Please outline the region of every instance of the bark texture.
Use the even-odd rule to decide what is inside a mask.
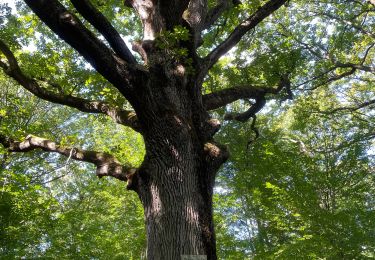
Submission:
[[[142,107],[148,107],[137,113],[141,125],[146,146],[146,155],[142,166],[136,176],[137,180],[135,188],[144,206],[148,241],[148,259],[180,259],[182,255],[207,255],[209,259],[216,259],[215,237],[212,220],[212,193],[215,175],[218,168],[226,159],[228,155],[225,148],[213,145],[209,146],[204,145],[209,141],[206,134],[202,135],[201,126],[196,124],[195,114],[199,112],[191,100],[190,91],[192,87],[189,82],[188,76],[182,73],[185,67],[181,64],[169,64],[167,68],[156,65],[150,69],[150,76],[148,85],[143,88],[142,97],[143,102]],[[166,53],[154,53],[153,56],[163,60]],[[208,115],[202,114],[196,118],[202,118]],[[219,127],[213,123],[214,128]],[[216,149],[216,153],[212,151]]]
[[[148,150],[143,167],[140,172],[139,195],[144,205],[147,229],[149,259],[180,259],[181,255],[211,255],[210,259],[215,259],[214,234],[211,220],[211,216],[207,214],[207,207],[212,204],[212,196],[207,196],[213,187],[207,183],[207,174],[201,166],[202,161],[192,139],[180,136],[166,136],[166,132],[173,130],[172,125],[157,129],[149,138],[153,148]]]

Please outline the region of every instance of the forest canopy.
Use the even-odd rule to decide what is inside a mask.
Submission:
[[[77,31],[60,29],[61,25],[37,8],[46,1],[8,1],[0,5],[0,259],[37,258],[74,259],[155,259],[149,254],[160,245],[153,239],[161,234],[157,210],[165,209],[166,215],[193,208],[191,215],[175,218],[195,223],[200,228],[187,228],[187,238],[202,231],[202,241],[192,239],[191,254],[207,254],[209,259],[339,259],[373,259],[375,250],[375,6],[373,1],[362,0],[234,1],[149,1],[158,3],[153,21],[157,21],[159,10],[164,24],[155,23],[149,28],[136,1],[66,0],[49,2],[62,5],[51,12],[65,9]],[[163,3],[171,7],[173,3],[188,3],[183,9],[163,10]],[[179,187],[180,183],[193,183],[176,191],[167,185]],[[183,202],[172,208],[171,201],[181,197]],[[205,4],[205,12],[193,6],[196,2]],[[195,22],[193,14],[199,14],[205,22]],[[201,196],[205,206],[189,197]],[[215,230],[206,218],[212,218],[211,205]],[[175,194],[163,197],[162,187],[166,186],[166,194]],[[155,190],[160,192],[160,198],[153,197]]]

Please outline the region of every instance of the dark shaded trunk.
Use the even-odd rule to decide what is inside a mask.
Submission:
[[[139,196],[144,206],[148,241],[148,259],[180,259],[182,255],[208,255],[208,259],[216,259],[215,239],[212,218],[212,197],[213,183],[207,183],[207,174],[204,170],[202,159],[189,135],[183,133],[178,137],[168,136],[168,132],[173,129],[165,124],[161,124],[150,139],[146,139],[146,143],[151,143],[152,147],[148,149],[144,164],[140,173]]]
[[[205,117],[193,102],[191,97],[188,77],[176,74],[177,69],[183,69],[182,65],[171,67],[149,68],[152,73],[148,85],[142,88],[140,99],[142,111],[137,112],[140,121],[144,130],[142,133],[146,144],[146,156],[137,176],[134,188],[138,193],[144,207],[148,242],[147,251],[148,259],[181,259],[183,255],[207,256],[207,259],[216,259],[216,247],[212,213],[212,195],[215,176],[219,166],[226,160],[226,150],[207,140],[206,133],[202,133],[202,124],[198,119]],[[220,163],[214,163],[217,157],[220,157]]]

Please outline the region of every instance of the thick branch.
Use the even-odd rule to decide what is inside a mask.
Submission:
[[[27,76],[22,72],[14,55],[5,43],[0,39],[0,50],[7,58],[9,65],[6,64],[0,61],[0,66],[6,74],[15,80],[26,89],[36,96],[42,99],[55,103],[72,107],[84,112],[93,113],[100,113],[108,115],[116,122],[130,127],[137,131],[141,131],[137,122],[136,115],[134,111],[128,111],[112,107],[107,103],[100,101],[92,101],[70,95],[56,93],[43,88],[38,82],[38,81]],[[57,86],[61,89],[57,84],[44,80],[43,81],[52,86]]]
[[[115,52],[124,60],[131,64],[135,64],[136,60],[115,28],[111,24],[104,15],[93,6],[89,0],[70,0],[80,14],[96,28],[106,39]]]
[[[256,115],[264,106],[266,103],[266,99],[263,97],[261,97],[255,100],[257,101],[246,111],[242,113],[230,113],[225,115],[224,119],[227,120],[234,120],[242,122],[245,122]]]
[[[235,101],[241,99],[255,99],[265,95],[268,91],[268,88],[264,88],[253,86],[247,86],[245,87],[239,86],[230,88],[207,94],[202,96],[204,106],[208,110],[213,110],[222,107]]]
[[[263,108],[266,103],[266,94],[278,94],[281,90],[285,89],[287,95],[287,99],[293,99],[293,93],[291,92],[290,85],[289,75],[285,73],[281,78],[277,87],[273,88],[269,87],[259,87],[253,86],[239,87],[235,87],[223,90],[213,93],[207,95],[203,95],[202,99],[205,106],[207,110],[212,110],[226,105],[240,99],[255,99],[255,103],[246,111],[242,113],[229,113],[224,116],[224,120],[234,120],[242,122],[245,122],[251,118],[253,118],[252,128],[257,135],[259,135],[255,127],[256,114]]]
[[[122,165],[116,158],[109,154],[105,153],[83,150],[78,148],[62,146],[52,141],[42,138],[30,135],[22,142],[15,141],[5,136],[0,134],[0,143],[11,152],[28,152],[37,149],[41,149],[47,152],[52,152],[61,154],[75,160],[82,161],[94,164],[97,168],[96,173],[98,177],[109,176],[113,177],[122,181],[127,181],[136,171],[136,169]]]
[[[165,21],[165,25],[167,30],[171,30],[175,25],[181,24],[184,12],[188,7],[190,0],[160,0],[158,1],[152,1],[157,3],[161,15]]]
[[[257,11],[235,28],[235,29],[229,36],[226,40],[225,40],[211,52],[208,56],[204,58],[203,72],[204,76],[210,68],[218,61],[218,59],[226,53],[239,42],[244,35],[249,31],[257,26],[261,22],[275,11],[281,7],[288,0],[270,0],[265,4],[258,9]]]
[[[202,99],[204,105],[207,110],[213,110],[222,107],[235,101],[241,99],[258,99],[262,98],[267,94],[278,94],[284,87],[288,94],[289,98],[293,98],[290,90],[290,82],[287,74],[281,78],[281,79],[277,87],[273,88],[271,87],[249,86],[239,86],[226,89],[215,92],[209,94],[203,95]]]
[[[89,31],[75,15],[70,12],[57,0],[24,0],[27,4],[42,21],[54,32],[75,49],[101,74],[110,82],[115,86],[129,99],[130,93],[125,92],[123,88],[130,88],[132,85],[130,80],[135,76],[130,71],[135,73],[137,69],[127,66],[124,60],[123,60],[114,53],[90,31]]]
[[[125,0],[124,2],[125,6],[131,7],[135,10],[142,22],[143,26],[143,41],[149,40],[153,41],[157,35],[161,32],[163,28],[165,28],[165,21],[162,16],[160,12],[160,8],[158,4],[161,1],[145,0]],[[173,23],[169,24],[173,29]],[[174,12],[174,18],[176,13]],[[171,16],[167,15],[169,17]],[[170,29],[172,28],[167,28]]]

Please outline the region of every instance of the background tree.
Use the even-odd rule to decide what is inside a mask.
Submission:
[[[86,1],[25,1],[33,11],[48,27],[43,26],[25,5],[20,4],[16,16],[4,7],[0,47],[4,58],[0,64],[5,73],[37,97],[89,113],[107,115],[117,123],[131,128],[142,135],[146,150],[145,158],[139,166],[124,156],[129,150],[119,136],[108,142],[108,137],[83,131],[64,139],[64,132],[47,131],[44,135],[47,139],[29,135],[24,141],[7,127],[2,130],[1,142],[9,152],[24,152],[39,149],[64,155],[70,160],[78,160],[95,164],[98,177],[109,176],[128,182],[128,188],[137,191],[145,211],[149,258],[177,259],[182,254],[206,254],[210,260],[216,258],[215,238],[212,220],[212,195],[216,172],[228,156],[226,148],[213,140],[213,136],[220,128],[219,120],[211,118],[207,111],[218,110],[212,116],[242,122],[252,119],[251,129],[259,136],[255,124],[256,114],[264,107],[266,100],[278,97],[282,100],[298,96],[305,97],[312,89],[340,87],[347,96],[340,96],[339,107],[328,108],[331,112],[346,111],[359,111],[374,104],[373,94],[362,82],[372,85],[373,65],[372,3],[365,1],[335,1],[306,3],[302,0],[275,11],[288,1],[271,0],[257,2],[219,1],[215,3],[203,1],[124,1],[128,9],[122,10],[117,2],[93,3]],[[135,58],[124,43],[119,33],[126,35],[134,34],[133,49],[140,55]],[[79,119],[77,113],[73,119],[55,123],[62,128]],[[262,241],[267,241],[261,231],[261,221],[257,229]],[[27,53],[21,45],[39,50]],[[269,181],[265,187],[272,190],[276,184]],[[57,39],[55,33],[77,51]],[[135,22],[134,14],[138,14],[141,22]],[[38,132],[31,127],[26,134]],[[101,138],[107,147],[99,146]],[[232,54],[221,59],[230,49]],[[60,144],[48,140],[57,139]],[[84,149],[76,148],[80,144]]]
[[[319,89],[313,93],[311,97],[296,100],[296,104],[287,108],[287,112],[277,117],[261,117],[262,124],[268,127],[260,130],[267,138],[260,138],[251,146],[247,152],[239,147],[232,149],[232,164],[226,167],[226,172],[219,177],[217,199],[227,201],[217,209],[222,218],[221,223],[232,223],[229,232],[230,239],[243,253],[260,259],[322,259],[372,259],[374,250],[374,225],[373,221],[374,211],[372,196],[374,192],[374,156],[372,151],[374,135],[374,115],[367,109],[355,114],[339,113],[334,114],[322,112],[322,108],[328,105],[334,107],[338,102],[333,95]],[[239,126],[239,134],[236,138],[238,143],[246,143],[249,137],[243,126]],[[241,259],[232,256],[233,251],[224,246],[226,253],[224,259]]]

